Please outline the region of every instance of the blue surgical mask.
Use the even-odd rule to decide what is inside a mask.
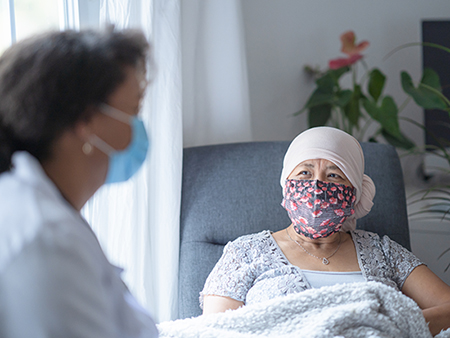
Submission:
[[[129,179],[139,170],[146,158],[149,146],[149,140],[142,120],[135,116],[129,115],[115,108],[103,103],[100,108],[102,113],[122,122],[131,125],[132,133],[130,144],[123,150],[116,150],[93,133],[90,139],[90,143],[109,157],[109,163],[107,175],[105,183],[112,183],[123,182]]]

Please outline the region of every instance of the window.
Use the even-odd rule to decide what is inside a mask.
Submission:
[[[37,33],[49,30],[57,30],[66,28],[78,28],[78,0],[0,0],[0,33],[0,56],[6,48],[16,41]]]

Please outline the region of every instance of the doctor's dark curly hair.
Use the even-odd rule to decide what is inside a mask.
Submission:
[[[116,31],[110,29],[103,31],[73,31],[51,32],[29,38],[17,43],[6,50],[0,58],[0,173],[11,169],[11,155],[16,151],[25,150],[41,161],[51,156],[51,145],[65,131],[75,126],[76,122],[89,119],[92,115],[98,113],[95,107],[106,101],[109,96],[125,79],[125,66],[137,66],[140,62],[148,60],[149,44],[141,31],[131,30]]]

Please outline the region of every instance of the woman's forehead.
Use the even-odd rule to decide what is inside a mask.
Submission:
[[[336,164],[331,161],[324,159],[310,159],[300,162],[297,166],[297,167],[302,166],[311,167],[313,168],[321,166],[326,168],[329,169],[338,169],[340,170],[338,166]]]

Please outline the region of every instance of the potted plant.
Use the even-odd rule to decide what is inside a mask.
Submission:
[[[381,137],[394,146],[399,148],[408,149],[414,148],[415,144],[401,132],[399,124],[399,115],[405,105],[399,108],[392,96],[383,93],[387,77],[379,68],[368,68],[361,53],[370,46],[368,41],[363,41],[357,44],[355,35],[353,31],[347,31],[340,36],[342,46],[341,51],[347,56],[330,60],[328,69],[322,70],[305,65],[305,70],[314,77],[316,86],[303,108],[293,115],[301,114],[307,110],[309,127],[329,125],[339,128],[353,135],[358,132],[358,139],[365,140],[365,134],[372,123],[377,123],[376,132],[366,139],[375,143]],[[426,109],[438,109],[449,110],[450,104],[442,94],[439,77],[432,69],[426,68],[419,83],[415,85],[410,75],[405,70],[400,73],[402,87],[405,93],[413,99],[417,105]],[[342,76],[351,73],[352,84],[350,88],[343,88],[340,83]],[[357,77],[358,65],[363,66],[364,72],[361,78]]]

